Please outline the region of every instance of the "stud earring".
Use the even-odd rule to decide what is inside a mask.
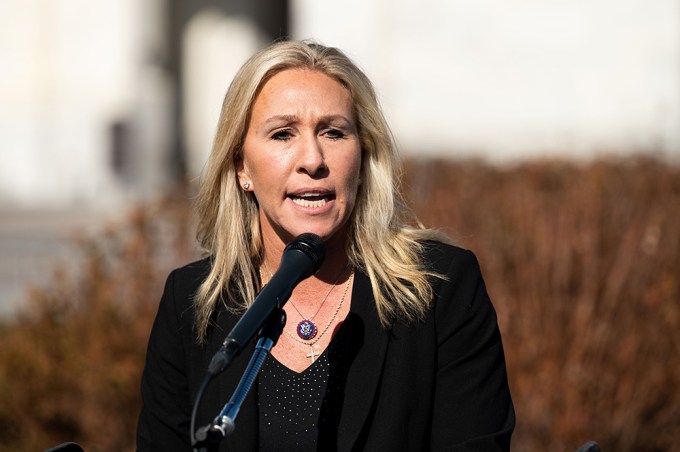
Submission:
[[[244,182],[242,185],[245,190],[246,190],[250,187],[250,183],[248,182]]]

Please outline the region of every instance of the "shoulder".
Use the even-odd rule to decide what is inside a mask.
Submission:
[[[447,274],[453,270],[457,269],[466,268],[479,269],[477,258],[472,251],[453,245],[435,241],[429,240],[422,242],[422,255],[423,263],[427,269],[439,274]]]
[[[208,257],[188,264],[175,269],[169,274],[166,285],[166,290],[171,287],[167,286],[171,284],[174,291],[185,292],[195,292],[208,275],[210,271],[212,263],[212,259]]]
[[[160,305],[159,310],[173,312],[178,316],[183,318],[185,315],[193,310],[193,303],[194,297],[200,285],[206,279],[211,267],[211,258],[206,258],[188,264],[175,269],[169,273],[166,280]]]
[[[173,275],[177,278],[189,281],[199,281],[199,284],[206,277],[212,266],[212,260],[209,256],[200,260],[195,261],[178,268],[172,271],[171,275]]]
[[[435,316],[440,320],[453,317],[462,320],[471,315],[480,314],[485,316],[493,310],[486,288],[478,260],[472,251],[457,246],[434,241],[424,242],[423,251],[424,264],[428,270],[437,275],[432,281],[434,297]]]

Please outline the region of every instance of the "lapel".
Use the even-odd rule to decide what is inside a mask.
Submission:
[[[380,324],[376,309],[369,278],[362,272],[356,271],[352,295],[352,302],[350,313],[358,319],[357,335],[361,337],[361,345],[357,354],[351,365],[347,376],[346,387],[346,394],[343,404],[342,413],[338,430],[338,451],[348,451],[352,449],[366,421],[373,402],[383,369],[383,366],[390,335]]]

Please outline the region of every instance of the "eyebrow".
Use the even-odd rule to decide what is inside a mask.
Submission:
[[[299,122],[299,117],[296,115],[287,115],[278,115],[272,116],[266,119],[262,124],[262,126],[267,126],[273,123],[280,122],[291,123],[295,123]],[[323,116],[320,118],[320,122],[325,123],[331,123],[337,120],[340,120],[345,123],[350,124],[354,124],[355,121],[352,120],[343,115],[337,114],[332,114],[330,115]]]
[[[262,122],[261,127],[266,127],[273,123],[283,122],[286,123],[293,123],[298,121],[298,118],[294,115],[276,115],[268,118]]]

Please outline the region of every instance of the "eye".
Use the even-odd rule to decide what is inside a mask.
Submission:
[[[285,130],[280,130],[272,134],[271,139],[279,141],[287,141],[292,138],[292,132],[287,129],[283,129]]]
[[[335,140],[344,138],[346,136],[344,132],[341,130],[334,128],[333,128],[326,130],[324,133],[325,136],[331,139]]]

